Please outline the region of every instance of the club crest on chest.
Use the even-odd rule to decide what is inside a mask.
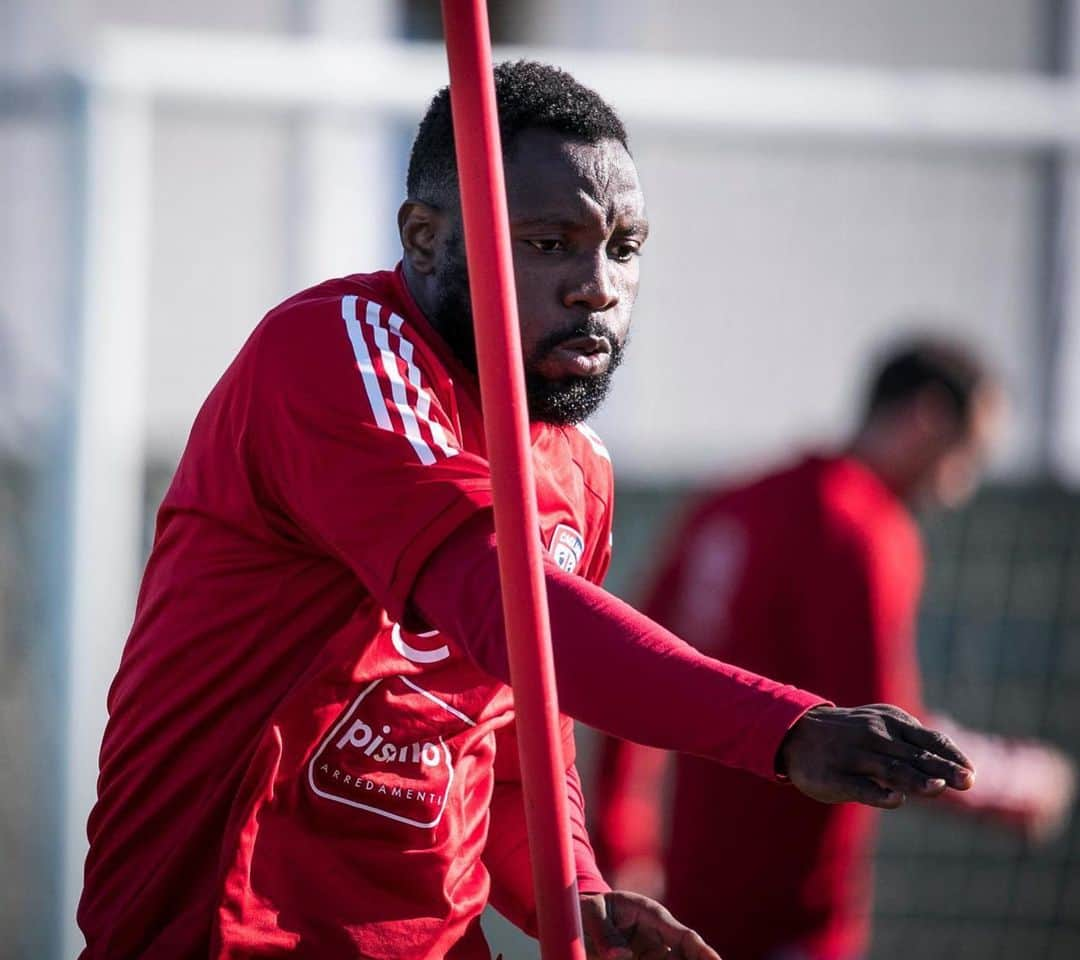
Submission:
[[[548,552],[558,567],[568,573],[575,572],[581,561],[584,549],[584,540],[582,535],[571,526],[560,523],[553,532]]]

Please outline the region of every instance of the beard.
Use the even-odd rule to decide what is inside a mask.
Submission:
[[[530,420],[561,426],[570,426],[584,421],[599,408],[609,393],[614,372],[622,361],[624,348],[608,325],[600,319],[590,318],[564,330],[553,333],[540,342],[524,360],[527,403]],[[464,246],[460,230],[456,230],[447,245],[444,263],[438,277],[436,299],[431,322],[446,341],[457,359],[474,375],[478,372],[475,335]],[[609,364],[603,373],[589,376],[574,376],[553,380],[539,374],[536,368],[545,355],[563,342],[590,335],[606,338],[612,346]]]

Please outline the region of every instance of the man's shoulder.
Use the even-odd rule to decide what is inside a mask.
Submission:
[[[831,459],[820,472],[815,489],[815,502],[821,542],[834,556],[845,556],[868,569],[881,567],[891,569],[921,563],[921,538],[914,518],[905,504],[867,467],[853,458],[841,456]]]
[[[788,525],[815,518],[827,524],[858,528],[873,524],[883,512],[891,512],[895,507],[893,499],[884,492],[879,481],[869,475],[865,467],[848,457],[827,452],[815,452],[804,455],[748,480],[714,490],[709,501],[718,509],[751,514],[762,513],[780,517]]]
[[[428,328],[412,319],[413,311],[404,299],[400,283],[392,270],[330,279],[297,293],[268,311],[253,336],[253,349],[264,359],[263,368],[290,379],[307,374],[314,376],[327,364],[348,366],[354,373],[385,378],[403,390],[438,387],[447,377],[437,353],[428,342]]]
[[[749,522],[755,522],[760,518],[780,519],[782,515],[791,516],[804,510],[808,498],[813,496],[814,483],[805,458],[757,473],[738,475],[715,482],[697,497],[695,514],[704,520],[719,514],[734,516]]]
[[[595,488],[605,497],[609,497],[613,483],[613,472],[611,456],[604,442],[598,433],[588,424],[583,422],[562,428],[574,460],[580,467],[589,486]]]
[[[324,325],[340,326],[350,314],[350,307],[355,307],[362,318],[369,303],[393,312],[400,312],[401,308],[393,282],[393,274],[387,270],[370,274],[359,274],[329,279],[305,289],[289,297],[268,311],[261,325],[276,337],[302,336]]]
[[[573,450],[586,458],[610,465],[611,457],[603,440],[594,428],[583,421],[564,428]]]
[[[887,488],[883,481],[864,464],[850,456],[837,456],[829,458],[821,458],[813,476],[813,490],[823,516],[833,524],[854,530],[871,531],[881,527],[912,522],[908,510],[895,494]]]

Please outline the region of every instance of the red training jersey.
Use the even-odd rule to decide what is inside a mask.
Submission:
[[[723,490],[704,499],[674,535],[643,610],[705,653],[782,681],[818,691],[843,707],[884,701],[921,714],[914,626],[923,570],[921,538],[906,508],[870,469],[848,457],[814,457],[747,485]],[[688,756],[678,756],[671,811],[671,834],[665,860],[668,906],[729,960],[754,960],[791,955],[833,960],[858,956],[866,945],[869,927],[871,839],[877,811],[857,804],[822,805],[786,788]],[[660,857],[661,837],[657,807],[665,755],[612,739],[604,747],[598,808],[601,850],[612,868]]]
[[[406,602],[417,573],[448,535],[492,502],[478,391],[410,298],[399,270],[328,281],[282,303],[261,322],[203,406],[161,510],[132,628],[112,690],[79,921],[88,941],[84,959],[282,956],[402,958],[488,958],[478,917],[488,898],[520,901],[526,873],[509,688],[480,670],[453,637],[434,634],[409,621]],[[599,584],[610,560],[612,468],[600,440],[589,429],[535,424],[531,437],[543,537],[554,562]],[[582,890],[603,890],[584,832],[580,789],[572,764],[567,773]],[[563,748],[573,751],[570,723]]]

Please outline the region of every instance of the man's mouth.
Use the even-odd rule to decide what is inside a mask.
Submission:
[[[551,349],[538,365],[538,372],[548,379],[557,380],[572,377],[585,377],[594,376],[604,373],[610,365],[613,352],[611,341],[605,336],[593,335],[585,335],[562,341]]]

